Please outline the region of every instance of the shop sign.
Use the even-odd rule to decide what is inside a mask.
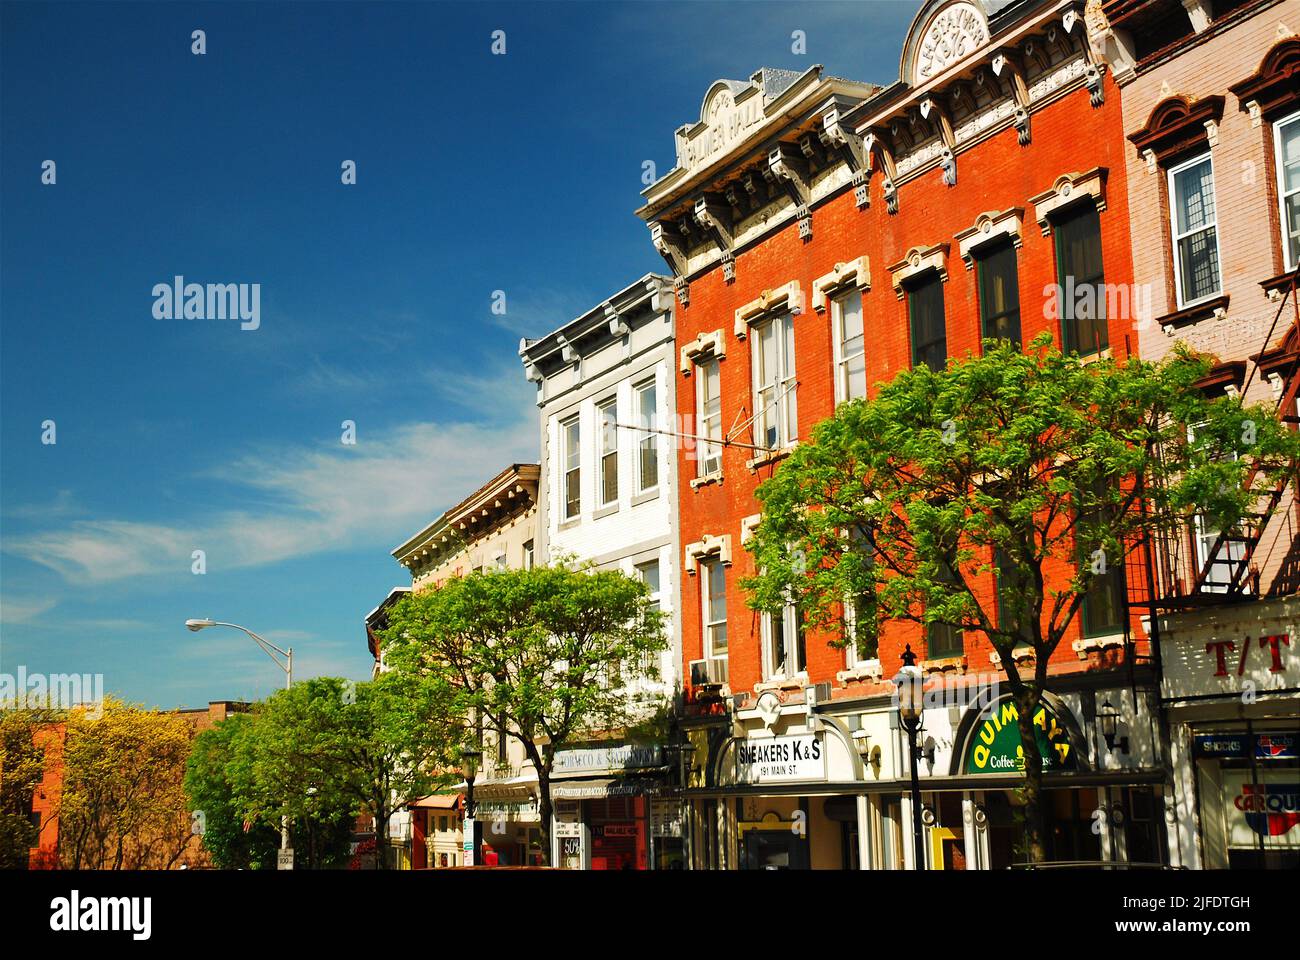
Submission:
[[[1254,779],[1248,770],[1224,770],[1225,795],[1229,803],[1229,847],[1242,849],[1256,848],[1262,838],[1268,848],[1300,849],[1300,770],[1262,770]]]
[[[1205,630],[1180,633],[1176,639],[1166,639],[1162,645],[1164,673],[1162,692],[1167,699],[1219,695],[1236,696],[1260,694],[1300,687],[1300,643],[1286,632],[1263,635],[1226,635],[1216,631]]]
[[[581,837],[581,824],[576,822],[569,822],[556,820],[554,826],[554,833],[556,837],[562,838]]]
[[[653,803],[651,812],[652,822],[652,835],[662,837],[682,837],[682,813],[681,804],[673,801],[658,801]]]
[[[569,749],[558,751],[554,757],[553,772],[560,773],[587,771],[613,771],[661,766],[663,762],[661,746],[657,745],[620,744],[615,746]]]
[[[971,735],[966,766],[967,774],[1003,774],[1024,772],[1023,744],[1019,728],[1019,712],[1014,700],[1007,698],[993,705]],[[1052,710],[1045,704],[1040,704],[1032,722],[1044,772],[1076,769],[1075,751],[1066,729]]]
[[[1244,733],[1231,734],[1211,734],[1195,735],[1193,742],[1193,756],[1199,759],[1232,758],[1244,758],[1250,755],[1251,737]],[[1295,759],[1299,755],[1297,751],[1297,735],[1290,733],[1261,733],[1254,736],[1254,758],[1264,760]]]
[[[826,775],[825,752],[824,744],[816,733],[744,740],[735,745],[736,778],[739,782],[754,783],[812,780],[824,780]]]
[[[619,839],[636,838],[639,834],[635,823],[606,823],[592,826],[593,836],[605,839]]]

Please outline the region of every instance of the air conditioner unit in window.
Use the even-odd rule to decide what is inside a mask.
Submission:
[[[690,661],[690,686],[703,688],[714,687],[720,687],[725,683],[727,678],[726,661],[719,659],[702,659]]]
[[[806,687],[804,691],[806,704],[810,710],[823,703],[830,700],[831,696],[831,684],[828,682],[823,682]]]

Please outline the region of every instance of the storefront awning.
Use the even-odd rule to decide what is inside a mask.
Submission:
[[[451,793],[447,794],[437,794],[423,797],[408,805],[413,808],[432,809],[456,809],[462,801],[462,796],[458,793]]]
[[[647,780],[632,780],[621,778],[598,778],[600,779],[577,780],[553,782],[551,790],[552,799],[589,799],[613,796],[647,795],[659,792],[660,784]]]
[[[497,779],[475,781],[474,790],[475,800],[496,800],[526,802],[536,795],[538,786],[536,776],[530,772],[528,775]],[[461,781],[452,788],[462,794],[467,791],[467,784]]]

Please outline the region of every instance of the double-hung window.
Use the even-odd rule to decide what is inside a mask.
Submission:
[[[937,659],[959,657],[964,653],[964,642],[963,631],[957,626],[947,623],[932,621],[927,626],[927,649],[929,659]],[[937,579],[942,582],[956,585],[960,584],[960,576],[949,560],[941,563]]]
[[[832,301],[832,308],[836,399],[837,403],[866,396],[866,379],[862,292],[856,289]]]
[[[979,298],[983,338],[1009,341],[1018,346],[1021,341],[1020,310],[1018,291],[1018,273],[1015,247],[1009,240],[979,248],[975,255],[978,277]]]
[[[1284,258],[1286,269],[1290,271],[1300,266],[1300,112],[1278,121],[1275,125],[1275,143]]]
[[[581,443],[580,422],[578,417],[574,416],[560,424],[564,461],[564,480],[562,488],[564,509],[563,516],[567,519],[577,517],[581,510],[581,474],[580,465]]]
[[[797,418],[794,349],[794,317],[790,314],[783,314],[755,326],[751,331],[753,362],[755,443],[772,451],[788,446],[797,438]]]
[[[1083,201],[1074,205],[1054,222],[1063,350],[1086,356],[1103,351],[1109,346],[1106,318],[1106,295],[1101,243],[1099,215],[1094,203]]]
[[[1178,305],[1182,307],[1215,295],[1221,290],[1212,156],[1207,153],[1171,168],[1168,172],[1171,224]]]
[[[1081,512],[1078,523],[1082,534],[1077,543],[1079,565],[1090,572],[1081,606],[1082,635],[1089,638],[1114,635],[1123,632],[1126,604],[1123,556],[1112,557],[1099,550],[1094,538],[1089,538],[1089,526],[1095,532],[1104,518],[1104,506],[1097,506]],[[1100,482],[1097,488],[1099,494],[1106,487]]]
[[[650,431],[658,429],[657,408],[657,388],[653,380],[638,386],[634,389],[634,394],[639,426],[646,431],[637,440],[637,492],[642,493],[658,486],[659,478],[659,465],[658,454],[659,434]]]
[[[929,271],[907,287],[907,298],[911,333],[912,367],[927,366],[932,370],[938,372],[945,370],[947,358],[946,329],[942,280],[937,272]]]
[[[597,417],[599,425],[599,471],[600,475],[599,494],[600,503],[602,507],[616,503],[618,499],[618,446],[617,401],[612,398],[597,406]]]
[[[701,561],[699,565],[699,578],[702,600],[702,616],[704,627],[704,657],[726,661],[728,649],[725,567],[719,558]]]
[[[787,604],[780,612],[764,614],[762,619],[764,670],[766,678],[792,679],[806,671],[806,644],[804,620],[796,604]]]
[[[713,358],[697,365],[697,430],[699,438],[696,449],[697,476],[704,477],[721,472],[721,408],[719,359]]]

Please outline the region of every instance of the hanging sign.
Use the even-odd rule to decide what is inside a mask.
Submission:
[[[965,772],[969,774],[996,774],[1019,773],[1024,771],[1023,743],[1020,735],[1018,709],[1013,699],[1005,698],[993,704],[970,736]],[[1049,706],[1041,703],[1032,721],[1044,772],[1050,772],[1076,769],[1075,749],[1064,726]]]

